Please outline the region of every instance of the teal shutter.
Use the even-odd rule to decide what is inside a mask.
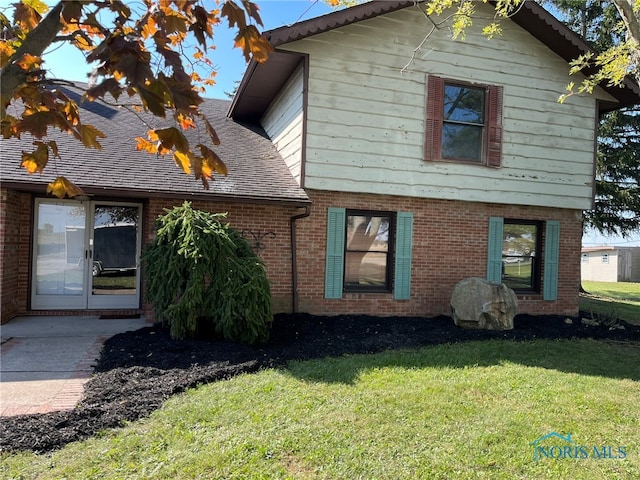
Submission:
[[[545,229],[544,275],[543,282],[543,300],[548,301],[557,300],[558,280],[559,252],[559,233],[560,225],[558,221],[547,221]]]
[[[394,287],[394,299],[399,300],[405,300],[410,298],[411,288],[412,239],[413,225],[413,213],[409,212],[397,212],[396,229],[395,258]]]
[[[343,288],[344,262],[345,222],[345,209],[332,207],[328,208],[327,227],[326,267],[325,272],[325,298],[330,299],[338,299],[342,298]]]
[[[487,265],[487,281],[495,283],[502,283],[502,258],[503,236],[503,228],[504,220],[500,217],[490,217],[489,222],[488,250]]]

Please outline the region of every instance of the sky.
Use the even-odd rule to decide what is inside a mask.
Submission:
[[[240,80],[246,68],[246,64],[240,49],[233,48],[234,31],[227,29],[225,24],[219,24],[214,31],[214,42],[216,48],[211,59],[217,68],[216,86],[208,88],[205,96],[211,98],[229,99],[226,93],[234,90],[235,82]],[[261,30],[269,30],[310,18],[330,13],[333,9],[320,0],[255,0],[260,9],[260,14],[264,24]],[[83,57],[76,49],[69,47],[50,50],[46,53],[44,66],[50,73],[52,77],[86,82],[87,74],[91,69],[85,62]],[[640,232],[628,238],[603,236],[594,232],[586,232],[583,238],[583,246],[617,245],[624,246],[640,246]],[[10,1],[6,0],[0,0],[0,6],[4,6]]]

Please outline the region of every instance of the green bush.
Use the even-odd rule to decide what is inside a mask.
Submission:
[[[266,342],[272,322],[270,289],[263,263],[255,254],[246,239],[222,221],[226,219],[226,214],[214,214],[193,209],[188,201],[181,206],[170,210],[156,221],[157,238],[143,250],[142,260],[145,267],[147,299],[153,304],[158,319],[169,324],[172,336],[179,339],[198,336],[209,330],[229,340],[253,344]]]

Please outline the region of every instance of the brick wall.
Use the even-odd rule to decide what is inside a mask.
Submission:
[[[519,296],[519,313],[577,315],[580,274],[580,250],[582,230],[581,212],[574,210],[410,198],[404,197],[317,191],[308,191],[313,204],[311,217],[298,221],[298,286],[300,311],[321,314],[356,314],[430,316],[450,313],[449,300],[454,285],[463,278],[473,276],[486,277],[488,220],[491,216],[530,220],[560,220],[560,256],[558,300],[544,302],[541,294]],[[411,299],[399,301],[393,299],[393,294],[345,293],[340,300],[324,300],[326,217],[328,207],[388,211],[409,211],[414,213],[414,226]]]
[[[290,312],[292,308],[292,282],[290,218],[303,210],[297,208],[268,205],[257,205],[244,203],[192,201],[193,208],[219,213],[228,212],[227,220],[232,228],[244,233],[262,260],[265,264],[271,288],[273,312]],[[145,208],[144,222],[145,234],[142,243],[147,243],[152,240],[154,235],[153,228],[155,220],[158,216],[164,214],[164,209],[182,203],[176,200],[164,199],[150,199]],[[146,318],[152,318],[153,314],[150,305],[145,305],[145,314]],[[256,248],[256,241],[260,239],[260,247]]]
[[[488,220],[490,216],[531,220],[560,220],[560,255],[558,301],[544,302],[541,295],[519,295],[519,309],[520,313],[577,315],[580,273],[581,215],[579,211],[536,207],[526,207],[360,194],[309,191],[313,203],[310,217],[297,220],[298,297],[299,311],[320,314],[357,314],[430,316],[449,313],[449,298],[454,285],[463,278],[471,276],[486,277]],[[392,294],[345,294],[341,300],[324,300],[324,282],[326,231],[326,213],[329,206],[357,209],[388,211],[409,211],[414,213],[414,231],[411,299],[395,301]],[[194,207],[215,212],[229,212],[228,220],[233,228],[242,231],[252,241],[251,231],[258,235],[273,232],[262,237],[262,248],[257,251],[265,263],[272,290],[274,312],[287,312],[292,310],[292,291],[290,217],[302,213],[301,209],[291,207],[256,205],[233,202],[211,202],[193,201]],[[29,270],[32,200],[30,195],[1,189],[0,237],[2,292],[2,322],[17,314],[39,314],[104,313],[63,311],[32,312],[28,310]],[[168,208],[181,202],[174,199],[149,199],[145,205],[143,223],[143,244],[153,239],[153,221]],[[143,310],[149,321],[153,319],[150,305],[143,305]],[[136,311],[117,311],[127,315]]]
[[[31,232],[30,228],[31,216],[31,195],[3,188],[0,192],[0,201],[2,206],[0,210],[0,268],[1,290],[1,321],[6,322],[12,317],[26,312],[29,287],[29,267]]]

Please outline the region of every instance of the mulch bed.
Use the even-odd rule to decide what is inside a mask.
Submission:
[[[601,326],[587,326],[575,319],[571,325],[565,322],[566,317],[517,315],[514,330],[504,332],[463,330],[455,327],[449,317],[428,318],[348,316],[325,317],[302,314],[288,315],[276,315],[269,343],[257,348],[220,340],[172,340],[166,329],[156,326],[116,335],[106,341],[92,379],[86,384],[83,399],[77,408],[71,411],[0,418],[0,451],[30,450],[37,452],[46,452],[89,437],[104,429],[120,427],[126,421],[133,421],[147,416],[162,405],[168,398],[189,388],[269,367],[284,367],[289,361],[353,354],[372,353],[390,349],[411,348],[444,343],[490,339],[517,341],[536,339],[563,339],[586,338],[616,341],[640,341],[640,327],[624,324],[625,329],[611,329]]]

